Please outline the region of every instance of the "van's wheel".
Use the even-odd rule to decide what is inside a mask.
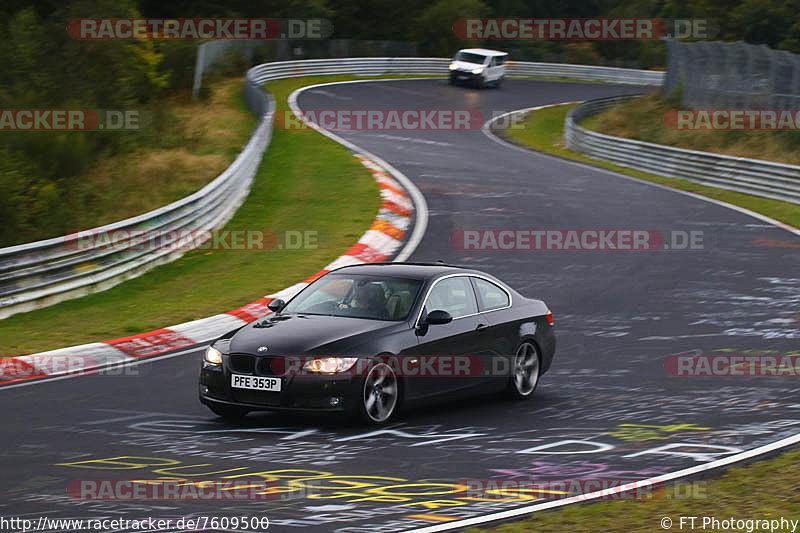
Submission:
[[[485,86],[486,81],[484,76],[481,76],[476,79],[476,83],[475,85],[478,90],[483,89]]]
[[[249,410],[241,407],[226,405],[211,404],[207,406],[212,412],[226,420],[231,421],[241,420],[243,418],[249,413]]]
[[[525,399],[530,398],[535,390],[539,380],[540,374],[541,362],[538,350],[532,342],[524,341],[519,346],[516,351],[512,368],[512,374],[509,381],[508,388],[508,392],[513,399]]]
[[[504,76],[502,76],[496,80],[495,85],[494,83],[495,88],[500,88],[504,80]]]
[[[400,387],[397,375],[389,365],[381,362],[372,366],[364,379],[359,406],[359,412],[361,419],[371,425],[384,425],[392,418],[398,405],[400,396]]]

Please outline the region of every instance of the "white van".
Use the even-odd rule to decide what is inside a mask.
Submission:
[[[499,87],[504,79],[508,54],[504,52],[485,49],[473,48],[475,49],[463,49],[458,52],[449,67],[450,71],[449,84],[466,83],[480,88],[490,85]]]

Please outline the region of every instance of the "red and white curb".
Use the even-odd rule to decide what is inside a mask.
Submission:
[[[405,239],[412,222],[412,216],[416,215],[414,231],[420,227],[420,212],[428,213],[424,202],[416,205],[409,192],[421,195],[407,178],[394,169],[387,170],[370,155],[356,152],[356,156],[370,171],[380,187],[382,204],[372,226],[347,252],[304,281],[236,309],[217,315],[127,337],[65,348],[29,355],[0,359],[0,386],[49,376],[86,374],[96,369],[158,355],[173,350],[209,341],[227,332],[272,313],[266,306],[274,298],[289,299],[317,278],[340,266],[386,261],[394,257],[398,260],[407,258],[420,240]]]

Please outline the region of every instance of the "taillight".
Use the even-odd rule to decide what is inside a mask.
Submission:
[[[550,325],[553,325],[553,317],[552,312],[548,310],[546,317],[547,320]]]

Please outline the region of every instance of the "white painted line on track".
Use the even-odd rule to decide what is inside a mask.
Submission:
[[[427,226],[428,214],[427,205],[423,195],[405,175],[381,159],[349,142],[303,119],[304,123],[351,150],[357,156],[361,155],[362,163],[372,170],[386,171],[406,190],[412,200],[415,217],[411,234],[400,252],[394,255],[393,239],[380,231],[368,230],[357,243],[364,243],[376,250],[386,250],[386,256],[395,255],[393,261],[404,261],[413,253],[423,236]],[[114,345],[111,341],[57,349],[47,352],[8,358],[9,361],[17,360],[30,365],[29,360],[43,359],[48,356],[63,358],[68,352],[77,352],[105,360],[78,370],[66,370],[49,373],[16,383],[0,384],[0,389],[21,387],[45,382],[82,376],[101,370],[130,366],[141,363],[145,358],[153,361],[187,353],[186,350],[160,357],[148,356],[138,359]],[[213,340],[223,333],[248,322],[228,312],[168,327],[169,333],[181,335],[194,343],[188,353]],[[383,200],[404,208],[412,208],[405,197],[382,188],[380,193]],[[279,292],[265,297],[289,299],[309,283],[301,282]],[[290,106],[297,116],[303,116],[296,103],[296,96],[304,90],[331,84],[315,84],[297,90],[288,97]],[[365,262],[353,256],[343,255],[324,269],[328,270],[346,264],[356,264]],[[411,217],[385,213],[381,208],[375,220],[409,219]],[[373,81],[396,81],[396,79],[379,80],[358,80],[339,83],[355,83]],[[41,371],[40,365],[35,365],[35,371]],[[364,159],[370,159],[372,164],[365,164]],[[428,79],[424,78],[403,78],[408,79]],[[389,180],[388,175],[383,181]]]
[[[530,505],[516,509],[494,513],[482,516],[414,529],[406,530],[406,533],[432,533],[444,531],[449,531],[517,517],[539,511],[557,508],[572,504],[584,502],[665,483],[727,466],[795,445],[800,443],[800,434],[792,436],[757,448],[703,464],[620,486],[573,497]]]
[[[423,238],[428,222],[428,209],[426,201],[421,192],[412,181],[397,169],[381,158],[361,148],[349,141],[307,120],[298,104],[297,99],[302,92],[327,86],[347,84],[382,82],[404,80],[432,79],[430,78],[396,78],[392,79],[370,80],[356,80],[324,83],[306,86],[296,90],[289,96],[288,103],[293,113],[302,119],[305,124],[322,134],[341,144],[356,154],[360,154],[386,169],[393,177],[401,183],[411,197],[415,207],[415,223],[411,235],[400,252],[394,257],[393,262],[399,262],[406,261],[415,250]]]
[[[668,482],[732,465],[795,445],[800,444],[800,433],[757,448],[703,464],[620,486],[560,500],[549,501],[482,516],[408,530],[415,533],[431,533],[454,530],[518,517],[540,511],[592,500]],[[363,154],[385,168],[406,187],[417,208],[415,229],[403,249],[394,260],[403,261],[413,253],[423,236],[428,220],[428,209],[423,195],[408,178],[386,162],[336,135],[313,124],[305,122],[311,127],[357,153]],[[732,209],[799,235],[800,230],[750,210],[700,195],[668,187],[597,167],[590,164],[570,160],[535,151],[536,154],[583,168],[657,187]],[[93,370],[136,365],[175,357],[202,350],[209,339],[192,347],[172,353],[97,367]],[[356,83],[371,83],[385,81],[397,81],[397,79],[384,80],[362,80],[326,83],[308,86],[294,91],[289,98],[289,105],[299,117],[302,113],[297,105],[297,96],[305,90],[330,85]],[[499,139],[489,131],[489,123],[511,114],[564,104],[542,106],[509,112],[494,118],[483,125],[482,131],[492,140],[512,149],[529,153],[534,152]],[[8,385],[0,388],[7,389],[80,376],[83,374],[68,374]],[[431,79],[427,78],[402,78],[407,79]]]
[[[573,497],[530,505],[519,508],[446,523],[406,530],[406,533],[432,533],[456,530],[519,517],[536,512],[563,507],[572,504],[590,501],[647,487],[658,485],[732,465],[786,448],[800,444],[800,433],[772,443],[720,459],[703,464],[620,486]],[[709,202],[738,211],[796,234],[800,236],[800,230],[750,210],[700,195],[675,189],[590,165],[585,163],[573,161],[518,146],[503,140],[491,133],[490,128],[492,122],[508,115],[572,103],[566,103],[534,107],[509,112],[487,121],[481,129],[492,140],[510,148],[524,152],[533,153],[614,176],[636,181]]]
[[[530,154],[534,154],[609,175],[633,181],[680,194],[728,208],[778,227],[796,235],[800,237],[800,229],[796,228],[767,216],[742,207],[694,193],[670,187],[613,171],[597,166],[552,155],[532,149],[522,147],[506,141],[491,133],[490,129],[493,122],[510,115],[563,105],[575,104],[581,102],[564,102],[555,104],[526,108],[507,112],[491,119],[482,125],[482,132],[493,141],[509,148]]]

